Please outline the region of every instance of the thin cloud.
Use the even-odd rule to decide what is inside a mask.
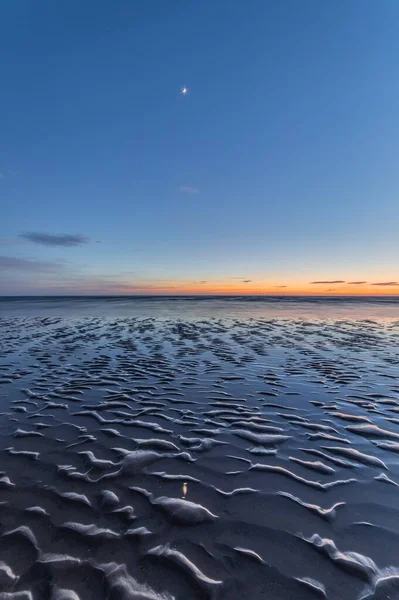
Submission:
[[[16,257],[6,256],[0,256],[0,270],[9,271],[45,273],[50,272],[56,272],[65,267],[64,263],[57,261],[46,261]]]
[[[5,247],[17,245],[21,243],[15,240],[3,238],[0,238],[0,247]]]
[[[393,281],[389,282],[382,282],[374,283],[371,285],[378,286],[399,286],[399,282]]]
[[[311,284],[341,284],[346,282],[342,280],[327,280],[325,281],[315,281],[309,283]]]
[[[253,281],[249,279],[248,279],[246,280],[242,280],[242,283],[249,283]]]
[[[176,286],[171,285],[165,286],[153,285],[152,283],[120,282],[110,280],[100,277],[69,277],[68,275],[54,281],[51,277],[42,281],[39,290],[34,279],[21,278],[17,280],[10,279],[6,284],[12,292],[17,294],[62,295],[127,295],[168,294],[172,290],[179,290]],[[0,283],[3,284],[3,279]]]
[[[360,285],[365,284],[368,282],[366,281],[351,281],[353,282],[348,282],[349,285]]]
[[[280,285],[275,287],[279,288],[285,288],[288,286],[286,285]]]
[[[19,237],[39,245],[50,246],[57,246],[68,247],[82,245],[88,243],[89,239],[79,234],[51,234],[35,232],[28,232],[26,233],[22,233]]]
[[[181,185],[180,187],[179,185],[179,190],[182,192],[190,194],[199,194],[200,192],[198,188],[186,185]]]

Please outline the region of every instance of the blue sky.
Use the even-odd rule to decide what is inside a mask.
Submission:
[[[399,280],[399,179],[396,159],[399,154],[398,3],[394,0],[301,0],[203,0],[87,1],[5,0],[0,1],[0,50],[2,69],[0,148],[0,293],[89,293],[238,290],[272,291],[285,284],[288,292],[308,289],[311,281],[368,281],[355,289],[370,291],[372,282],[393,284]],[[394,284],[377,289],[393,293]],[[186,84],[189,94],[179,93]],[[68,242],[67,236],[82,236]],[[341,292],[341,283],[331,287]]]

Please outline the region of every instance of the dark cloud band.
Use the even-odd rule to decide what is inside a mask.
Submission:
[[[47,246],[59,246],[66,247],[82,245],[87,243],[90,241],[87,237],[77,234],[51,234],[35,232],[20,233],[20,237],[36,244]]]
[[[342,284],[346,282],[342,280],[326,280],[324,281],[315,281],[309,283],[311,284]]]
[[[371,285],[378,286],[399,286],[399,282],[393,281],[391,282],[382,282],[374,283]]]

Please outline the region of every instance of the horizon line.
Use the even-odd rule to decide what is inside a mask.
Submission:
[[[230,294],[185,294],[183,293],[177,294],[103,294],[98,294],[0,294],[0,299],[27,298],[254,298],[284,298],[288,297],[309,298],[399,298],[399,294],[385,294],[381,293],[377,294],[329,294],[281,293],[249,294],[251,293],[241,294],[236,293]]]

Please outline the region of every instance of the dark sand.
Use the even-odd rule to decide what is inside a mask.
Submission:
[[[372,320],[326,316],[315,320],[264,316],[248,311],[220,316],[166,315],[108,316],[58,315],[42,306],[42,312],[4,311],[0,321],[0,599],[36,600],[227,599],[395,599],[399,596],[399,321],[391,317]]]

